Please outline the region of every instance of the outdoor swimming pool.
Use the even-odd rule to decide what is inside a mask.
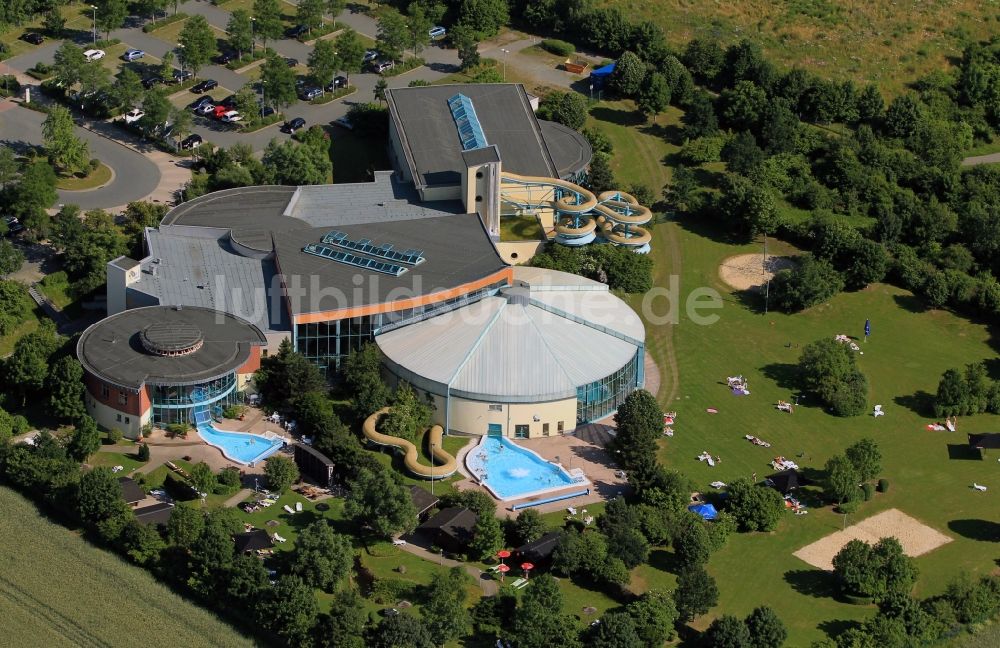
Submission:
[[[205,442],[220,449],[226,458],[238,463],[249,465],[253,464],[266,458],[282,447],[285,442],[279,438],[271,438],[254,434],[223,431],[215,428],[207,423],[199,423],[197,427],[198,433]]]
[[[572,475],[560,466],[544,459],[536,453],[518,445],[506,438],[493,436],[484,436],[480,444],[467,453],[465,460],[466,466],[496,498],[504,501],[536,495],[576,485],[589,483],[581,473]]]

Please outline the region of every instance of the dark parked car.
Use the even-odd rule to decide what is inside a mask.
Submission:
[[[297,59],[289,57],[288,57],[284,59],[284,60],[288,67],[292,68],[296,67],[299,63]]]
[[[33,32],[28,33],[24,33],[20,38],[24,41],[31,44],[35,45],[39,45],[43,43],[45,39],[43,35]]]
[[[284,132],[291,134],[297,130],[303,128],[305,124],[305,120],[303,118],[299,117],[286,122],[282,125],[281,130]]]
[[[318,98],[323,96],[324,93],[322,89],[317,87],[306,87],[302,89],[300,95],[301,99],[305,101],[311,101]]]
[[[202,93],[214,89],[218,86],[218,81],[211,79],[206,79],[192,87],[191,91],[195,93]]]
[[[221,65],[225,65],[233,61],[236,57],[235,53],[231,52],[222,52],[214,58],[214,62]]]
[[[275,113],[275,109],[270,105],[260,106],[260,113],[262,118],[269,116]]]
[[[306,34],[310,29],[305,25],[300,24],[292,28],[288,29],[286,33],[288,38],[297,39]]]
[[[333,92],[334,90],[343,88],[347,87],[348,81],[346,77],[342,76],[338,76],[333,79],[331,83],[326,85],[325,90],[328,92]]]
[[[219,104],[227,107],[231,109],[235,107],[236,103],[236,99],[235,94],[228,96],[222,100]]]
[[[189,70],[183,70],[175,69],[173,72],[173,79],[174,83],[181,83],[190,79],[193,78],[193,73]]]
[[[201,135],[197,134],[191,134],[180,143],[180,149],[191,149],[196,148],[203,143],[203,139]]]
[[[20,231],[23,230],[23,226],[20,222],[18,218],[13,216],[7,216],[4,220],[7,227],[7,231],[9,235],[11,235]]]
[[[163,83],[162,78],[158,75],[154,75],[152,76],[146,77],[142,80],[142,84],[144,88],[149,89],[159,84]]]

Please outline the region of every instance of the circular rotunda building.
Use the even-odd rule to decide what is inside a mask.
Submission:
[[[435,404],[435,421],[450,431],[471,434],[531,438],[557,435],[613,414],[630,393],[643,385],[644,327],[638,315],[603,284],[576,275],[530,267],[515,267],[512,285],[487,298],[439,316],[376,337],[386,368],[393,376],[430,395]]]
[[[266,341],[263,333],[255,326],[233,315],[208,308],[192,307],[153,306],[128,310],[113,315],[89,327],[78,340],[77,353],[85,372],[87,412],[103,427],[120,429],[131,438],[139,436],[146,424],[194,423],[198,410],[214,411],[242,401],[242,393],[252,375],[260,367],[260,350]]]

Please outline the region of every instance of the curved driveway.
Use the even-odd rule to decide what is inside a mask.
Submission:
[[[161,175],[157,166],[143,155],[120,144],[77,126],[75,133],[89,143],[91,155],[114,170],[114,177],[110,183],[101,188],[84,191],[58,191],[60,203],[75,204],[84,209],[116,207],[146,197],[157,188]],[[0,145],[13,147],[17,151],[32,145],[42,145],[42,123],[46,115],[6,102],[0,106]]]

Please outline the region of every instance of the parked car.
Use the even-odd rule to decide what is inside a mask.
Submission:
[[[236,104],[236,98],[235,94],[232,94],[223,99],[219,104],[227,107],[231,109],[235,108]]]
[[[433,26],[428,32],[431,39],[435,40],[439,40],[444,38],[446,34],[446,29],[442,26]]]
[[[26,32],[19,38],[28,43],[35,45],[40,45],[45,41],[44,36],[38,33],[30,32]]]
[[[288,38],[297,39],[306,34],[310,29],[305,25],[300,24],[287,30],[286,34]]]
[[[281,130],[284,132],[291,134],[305,126],[305,121],[302,117],[298,117],[288,121],[287,121],[282,125]]]
[[[205,79],[192,87],[191,91],[195,93],[202,93],[214,89],[218,86],[218,81],[211,79]]]
[[[297,59],[289,57],[285,57],[284,60],[286,64],[289,68],[293,68],[297,66],[299,62]]]
[[[198,147],[203,143],[203,139],[201,135],[197,134],[192,134],[180,142],[180,148],[185,150],[188,149],[193,149]]]
[[[225,65],[233,61],[236,57],[235,53],[228,51],[219,53],[213,60],[217,63],[221,65]]]
[[[363,63],[367,63],[375,61],[379,56],[378,51],[374,50],[369,50],[365,52],[363,59]]]
[[[211,105],[213,102],[212,98],[207,96],[202,96],[190,104],[189,103],[189,108],[195,112],[197,112],[201,109],[206,105]]]
[[[266,105],[260,106],[259,104],[261,118],[269,116],[275,113],[275,109],[270,105]]]
[[[189,70],[174,69],[172,76],[174,83],[181,83],[190,79],[193,78],[193,72]]]
[[[336,119],[332,122],[333,124],[348,130],[353,130],[354,128],[353,124],[347,116],[343,116]]]
[[[91,49],[84,51],[84,56],[87,61],[94,61],[99,60],[105,57],[107,53],[103,50],[97,49]]]
[[[333,79],[331,83],[326,85],[325,90],[328,92],[332,92],[338,89],[347,87],[348,81],[346,77],[342,76],[338,76]]]
[[[374,64],[374,69],[377,73],[381,74],[390,70],[394,68],[394,61],[388,61],[384,60],[378,62]]]
[[[131,124],[136,122],[140,120],[145,114],[140,108],[134,108],[124,115],[124,119],[126,124]]]
[[[16,233],[24,229],[18,218],[14,216],[9,216],[4,219],[7,228],[8,235]]]
[[[219,119],[226,113],[233,109],[228,106],[220,104],[215,106],[212,113],[211,113],[214,118]]]
[[[143,50],[135,49],[129,49],[122,55],[122,59],[129,62],[141,59],[145,56],[145,52]]]
[[[301,90],[300,95],[301,99],[305,101],[311,101],[318,98],[323,96],[324,92],[321,88],[312,86],[310,87],[306,87]]]
[[[142,82],[143,88],[150,89],[155,86],[162,83],[162,78],[158,75],[154,75],[143,78]]]
[[[210,100],[199,107],[195,109],[195,112],[201,115],[214,115],[216,108],[216,106],[213,101]]]
[[[234,123],[240,121],[242,117],[237,110],[229,110],[220,117],[221,121],[228,123]]]

